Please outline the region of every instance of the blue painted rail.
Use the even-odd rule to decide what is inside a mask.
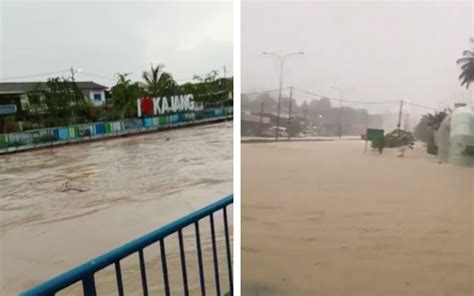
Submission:
[[[185,255],[182,229],[194,223],[196,242],[196,247],[201,295],[206,295],[203,260],[203,253],[201,247],[201,238],[199,224],[200,220],[209,217],[210,224],[216,295],[222,295],[221,290],[219,267],[214,214],[223,211],[223,218],[226,252],[228,281],[231,295],[233,294],[231,247],[228,222],[228,206],[233,203],[233,194],[222,199],[145,235],[64,273],[53,278],[31,289],[21,293],[20,296],[50,296],[78,282],[82,282],[83,295],[90,296],[97,296],[94,273],[114,264],[115,270],[118,295],[123,296],[124,292],[120,261],[131,254],[138,253],[142,285],[144,295],[148,295],[148,287],[144,254],[144,248],[159,241],[165,295],[171,295],[169,281],[165,247],[165,238],[172,234],[178,233],[182,278],[184,295],[189,295],[189,289]]]

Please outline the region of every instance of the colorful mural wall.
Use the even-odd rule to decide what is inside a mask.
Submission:
[[[24,150],[44,146],[62,144],[70,142],[83,141],[105,137],[122,135],[149,131],[188,125],[220,119],[231,118],[233,115],[233,107],[225,107],[223,108],[207,109],[199,111],[178,113],[151,117],[138,118],[109,122],[100,122],[64,127],[60,127],[6,134],[0,134],[0,154],[17,150]]]

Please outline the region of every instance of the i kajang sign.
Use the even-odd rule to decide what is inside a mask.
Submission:
[[[196,111],[196,105],[192,94],[186,94],[188,95],[171,96],[170,98],[164,97],[159,97],[153,98],[149,96],[144,97],[137,99],[137,112],[139,117],[146,116],[162,115],[162,114],[178,112],[191,111]]]

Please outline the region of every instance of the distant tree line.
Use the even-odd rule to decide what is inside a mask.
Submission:
[[[232,98],[229,98],[229,92],[233,92],[233,78],[218,78],[217,71],[212,71],[204,76],[194,76],[193,81],[180,85],[175,81],[171,73],[163,71],[164,65],[151,66],[149,71],[143,71],[142,76],[143,81],[131,81],[129,73],[117,73],[115,85],[106,93],[106,106],[94,107],[77,86],[74,80],[61,77],[50,78],[45,84],[40,84],[33,90],[27,93],[30,107],[25,117],[24,129],[46,127],[91,122],[101,120],[114,120],[133,117],[137,117],[136,99],[143,96],[162,97],[184,94],[193,94],[195,101],[201,103],[206,107],[215,107],[232,105]]]
[[[338,135],[339,124],[341,124],[342,134],[359,134],[364,132],[368,122],[369,114],[367,110],[348,107],[337,107],[333,106],[329,98],[321,98],[298,103],[292,100],[292,104],[291,117],[296,119],[291,121],[292,125],[289,131],[292,134],[297,134],[303,131],[313,128],[317,128],[319,133],[328,136],[334,136]],[[277,114],[278,104],[277,99],[265,93],[253,98],[243,94],[241,99],[242,103],[242,111],[254,114],[265,113]],[[282,117],[288,117],[290,105],[290,98],[285,96],[281,100],[281,111]]]

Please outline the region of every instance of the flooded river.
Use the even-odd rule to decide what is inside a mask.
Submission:
[[[232,123],[226,122],[106,141],[69,146],[5,156],[0,156],[0,295],[14,295],[21,291],[139,236],[210,203],[232,192]],[[194,240],[193,232],[188,231],[184,238],[190,242]],[[204,238],[205,249],[210,243]],[[171,255],[170,262],[176,259]]]

